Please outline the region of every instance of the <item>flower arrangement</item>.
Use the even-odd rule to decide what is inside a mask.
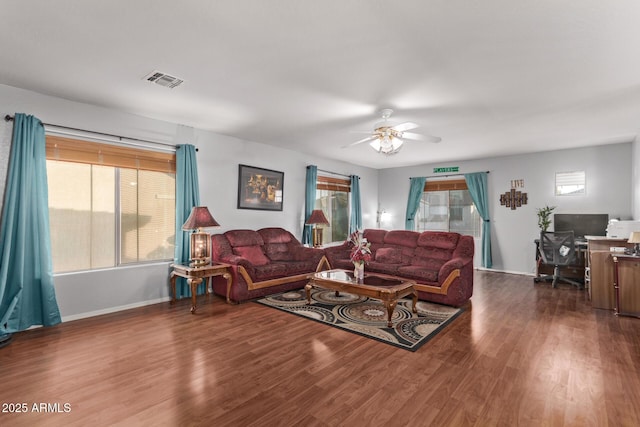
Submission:
[[[361,265],[370,261],[371,259],[371,253],[370,244],[367,239],[362,237],[358,231],[354,231],[347,240],[355,246],[352,248],[350,258],[354,265]]]

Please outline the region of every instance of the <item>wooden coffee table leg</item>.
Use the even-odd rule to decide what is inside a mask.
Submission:
[[[230,296],[230,292],[232,284],[232,277],[230,273],[226,271],[223,275],[223,278],[226,279],[227,283],[226,292],[226,303],[229,304],[231,303]]]
[[[307,283],[305,286],[305,290],[307,299],[307,304],[310,304],[311,302],[311,291],[312,287],[311,283]]]
[[[413,313],[417,313],[417,308],[416,308],[418,297],[417,291],[414,290],[412,294],[412,298],[413,302],[412,303],[412,311]]]
[[[392,316],[397,303],[395,300],[391,300],[393,301],[385,301],[385,305],[387,310],[388,324],[389,329],[393,326],[392,321]]]

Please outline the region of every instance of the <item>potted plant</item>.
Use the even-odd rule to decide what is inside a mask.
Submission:
[[[550,218],[551,214],[555,208],[555,206],[546,206],[543,208],[538,208],[537,211],[538,221],[538,225],[542,231],[546,231],[551,223],[551,219]]]

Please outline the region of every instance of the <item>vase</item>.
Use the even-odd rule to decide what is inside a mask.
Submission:
[[[364,262],[354,262],[354,277],[358,282],[362,282],[364,278]]]

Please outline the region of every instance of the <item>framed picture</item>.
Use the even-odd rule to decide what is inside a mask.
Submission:
[[[267,210],[279,211],[283,211],[283,192],[284,172],[266,169],[250,166],[240,164],[238,178],[238,196],[237,209],[244,209]]]

